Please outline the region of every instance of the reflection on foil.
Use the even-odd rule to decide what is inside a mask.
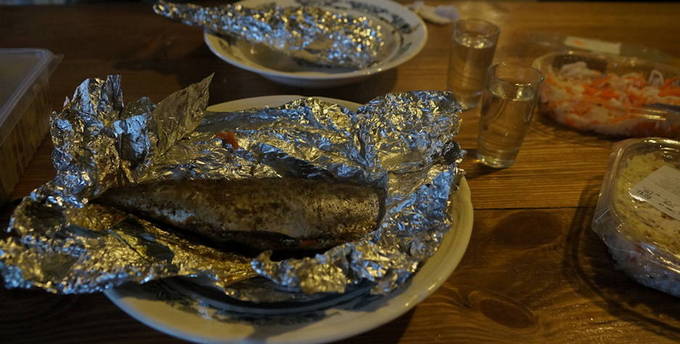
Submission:
[[[386,95],[373,100],[354,111],[316,98],[301,98],[277,107],[205,115],[210,78],[177,92],[156,105],[145,99],[124,106],[119,77],[111,76],[105,80],[89,79],[82,83],[60,113],[53,115],[52,132],[55,148],[53,159],[58,175],[23,200],[14,213],[9,226],[10,238],[0,243],[0,269],[8,287],[40,287],[55,293],[80,293],[100,291],[127,282],[141,283],[173,276],[202,276],[238,299],[257,300],[258,290],[235,292],[236,283],[259,275],[269,280],[284,294],[342,293],[369,282],[373,294],[386,294],[405,282],[429,256],[433,255],[452,224],[447,212],[462,172],[458,167],[464,153],[453,140],[459,128],[460,107],[448,92],[417,91]],[[185,180],[217,179],[234,182],[265,178],[302,178],[354,183],[382,190],[384,210],[374,230],[354,241],[342,243],[312,257],[272,260],[272,252],[266,250],[253,259],[159,228],[157,224],[96,202],[107,190],[142,183]],[[216,134],[226,131],[235,133],[236,145]]]
[[[158,14],[181,22],[188,25],[199,26],[216,34],[261,45],[305,62],[323,66],[362,69],[374,64],[385,53],[387,29],[379,20],[360,15],[354,15],[341,11],[311,6],[280,7],[273,2],[258,8],[250,8],[237,4],[229,4],[217,7],[203,7],[191,4],[178,4],[166,1],[158,1],[154,6],[154,11]]]

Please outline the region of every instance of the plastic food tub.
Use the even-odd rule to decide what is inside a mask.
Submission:
[[[569,51],[570,52],[550,53],[536,59],[533,64],[546,76],[540,94],[539,110],[544,114],[568,127],[582,131],[587,131],[610,136],[627,137],[645,137],[652,136],[672,138],[680,138],[680,69],[670,66],[634,57],[624,57],[612,55]]]
[[[48,90],[50,73],[59,61],[50,51],[39,49],[0,49],[0,158],[2,162],[0,170],[0,206],[6,201],[48,130],[49,120]]]
[[[624,140],[616,144],[610,158],[608,171],[604,179],[591,228],[603,239],[618,267],[641,284],[680,297],[680,142],[674,140],[658,138]]]

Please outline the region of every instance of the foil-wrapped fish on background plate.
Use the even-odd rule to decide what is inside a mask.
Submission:
[[[189,25],[202,27],[212,33],[259,45],[309,63],[322,66],[355,69],[363,69],[377,62],[385,53],[386,46],[385,35],[389,34],[379,19],[356,13],[352,14],[321,6],[322,2],[293,6],[280,6],[275,2],[245,3],[228,4],[212,7],[205,7],[193,4],[181,4],[168,1],[158,1],[154,6],[154,11],[158,14]]]
[[[269,0],[244,0],[235,4],[216,7],[203,7],[165,2],[158,3],[155,9],[158,14],[192,25],[197,25],[205,28],[203,38],[210,50],[219,58],[236,67],[256,73],[272,81],[292,86],[313,88],[330,87],[353,83],[392,69],[416,56],[423,48],[427,40],[427,27],[419,16],[400,4],[390,0],[281,0],[276,2]]]

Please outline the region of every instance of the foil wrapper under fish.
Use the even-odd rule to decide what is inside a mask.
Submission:
[[[448,212],[462,172],[458,166],[464,153],[453,139],[459,128],[461,107],[448,92],[416,91],[380,96],[354,111],[317,98],[300,98],[280,106],[226,113],[206,113],[209,78],[175,93],[156,105],[145,98],[124,106],[119,77],[111,76],[104,80],[90,79],[82,83],[61,111],[52,117],[53,162],[57,172],[56,178],[33,191],[16,209],[8,226],[9,237],[0,242],[0,270],[8,287],[39,287],[56,293],[79,293],[96,292],[128,282],[140,283],[173,276],[205,277],[230,295],[257,302],[257,291],[237,290],[241,282],[257,277],[269,279],[281,294],[341,293],[369,282],[373,294],[385,294],[403,284],[437,249],[443,237],[454,226]],[[250,180],[265,178],[299,178],[346,182],[384,190],[384,211],[374,230],[359,239],[343,243],[313,257],[273,260],[269,251],[252,259],[163,229],[143,218],[96,202],[107,190],[142,183],[185,180]],[[215,133],[233,131],[238,139],[237,147]]]
[[[282,7],[273,2],[258,8],[249,8],[239,4],[228,4],[216,7],[203,7],[192,4],[179,4],[166,1],[158,1],[154,6],[154,11],[158,14],[188,25],[199,26],[217,35],[246,41],[253,44],[257,44],[300,60],[320,66],[362,69],[374,64],[385,52],[386,27],[376,19],[314,6],[304,6]]]

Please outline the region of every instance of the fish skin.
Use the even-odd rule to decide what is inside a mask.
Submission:
[[[341,243],[356,240],[375,229],[381,212],[381,198],[376,189],[352,184],[316,180],[285,178],[268,178],[231,181],[219,180],[171,181],[136,185],[110,190],[96,202],[123,209],[134,214],[192,233],[219,244],[243,244],[258,250],[277,249],[317,249],[331,247]]]

